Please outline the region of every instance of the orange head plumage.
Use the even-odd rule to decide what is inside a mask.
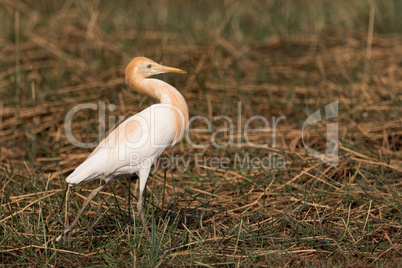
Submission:
[[[155,75],[163,73],[173,72],[178,73],[187,73],[180,69],[161,65],[145,57],[135,57],[131,61],[126,68],[125,73],[126,82],[130,85],[130,80],[137,77],[146,78]]]

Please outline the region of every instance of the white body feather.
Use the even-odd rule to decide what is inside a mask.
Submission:
[[[148,170],[147,175],[151,166],[173,140],[176,135],[176,125],[171,123],[175,121],[175,115],[176,111],[172,109],[170,104],[155,104],[126,120],[110,133],[109,136],[102,141],[90,156],[67,177],[66,182],[71,185],[75,185],[84,182],[88,182],[99,178],[107,182],[144,170]]]

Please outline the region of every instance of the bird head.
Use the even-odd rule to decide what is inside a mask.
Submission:
[[[176,73],[186,73],[186,72],[180,69],[161,65],[145,57],[136,57],[129,63],[127,67],[125,72],[126,80],[127,84],[132,78],[137,77],[146,78],[155,75],[163,73],[175,72]]]

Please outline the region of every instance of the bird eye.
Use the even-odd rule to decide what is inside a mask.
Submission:
[[[150,65],[149,63],[146,67],[149,69],[152,67],[151,63]]]

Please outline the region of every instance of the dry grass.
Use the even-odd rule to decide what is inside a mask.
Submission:
[[[2,26],[0,49],[0,160],[0,259],[4,265],[29,266],[110,265],[183,266],[347,266],[360,267],[401,265],[402,249],[401,226],[401,144],[402,35],[397,33],[402,26],[396,23],[386,2],[355,3],[352,7],[348,5],[297,1],[287,4],[250,2],[246,5],[228,1],[215,7],[176,1],[143,3],[131,8],[129,2],[116,5],[94,2],[67,1],[63,4],[53,1],[39,2],[35,8],[20,1],[3,1],[0,11]],[[203,115],[212,120],[214,116],[226,115],[233,119],[237,130],[237,102],[242,104],[241,119],[243,123],[253,115],[272,117],[287,116],[278,125],[276,147],[272,143],[272,133],[255,133],[250,136],[253,142],[269,144],[263,149],[252,149],[245,144],[223,148],[196,149],[184,141],[165,152],[165,156],[176,155],[192,158],[190,169],[156,170],[148,182],[149,220],[161,241],[147,241],[128,211],[134,211],[135,200],[128,206],[128,180],[123,179],[103,192],[77,228],[71,245],[53,241],[63,231],[54,213],[59,213],[71,220],[95,184],[85,185],[66,196],[64,178],[89,155],[91,150],[74,147],[65,136],[64,119],[69,110],[77,104],[103,102],[117,105],[107,116],[130,116],[153,103],[152,99],[135,93],[125,85],[123,75],[127,62],[135,55],[145,55],[158,61],[187,70],[188,77],[166,75],[162,78],[181,90],[188,102],[192,116]],[[339,101],[339,116],[315,125],[305,138],[310,147],[325,151],[326,122],[339,122],[339,164],[335,167],[321,163],[303,148],[301,130],[303,122],[315,111],[334,101]],[[98,111],[79,112],[73,123],[74,134],[81,140],[94,142],[98,137]],[[271,153],[286,160],[284,169],[234,167],[235,156],[263,157]],[[229,157],[230,168],[218,168],[193,162],[196,152],[211,157]],[[199,143],[211,141],[211,133],[191,133],[191,139]],[[220,120],[214,122],[214,129],[229,127]],[[228,136],[221,134],[217,139],[222,143],[228,142]],[[149,14],[150,8],[156,4],[158,12]],[[135,189],[131,184],[131,194],[137,196]],[[400,8],[395,0],[392,5]]]

